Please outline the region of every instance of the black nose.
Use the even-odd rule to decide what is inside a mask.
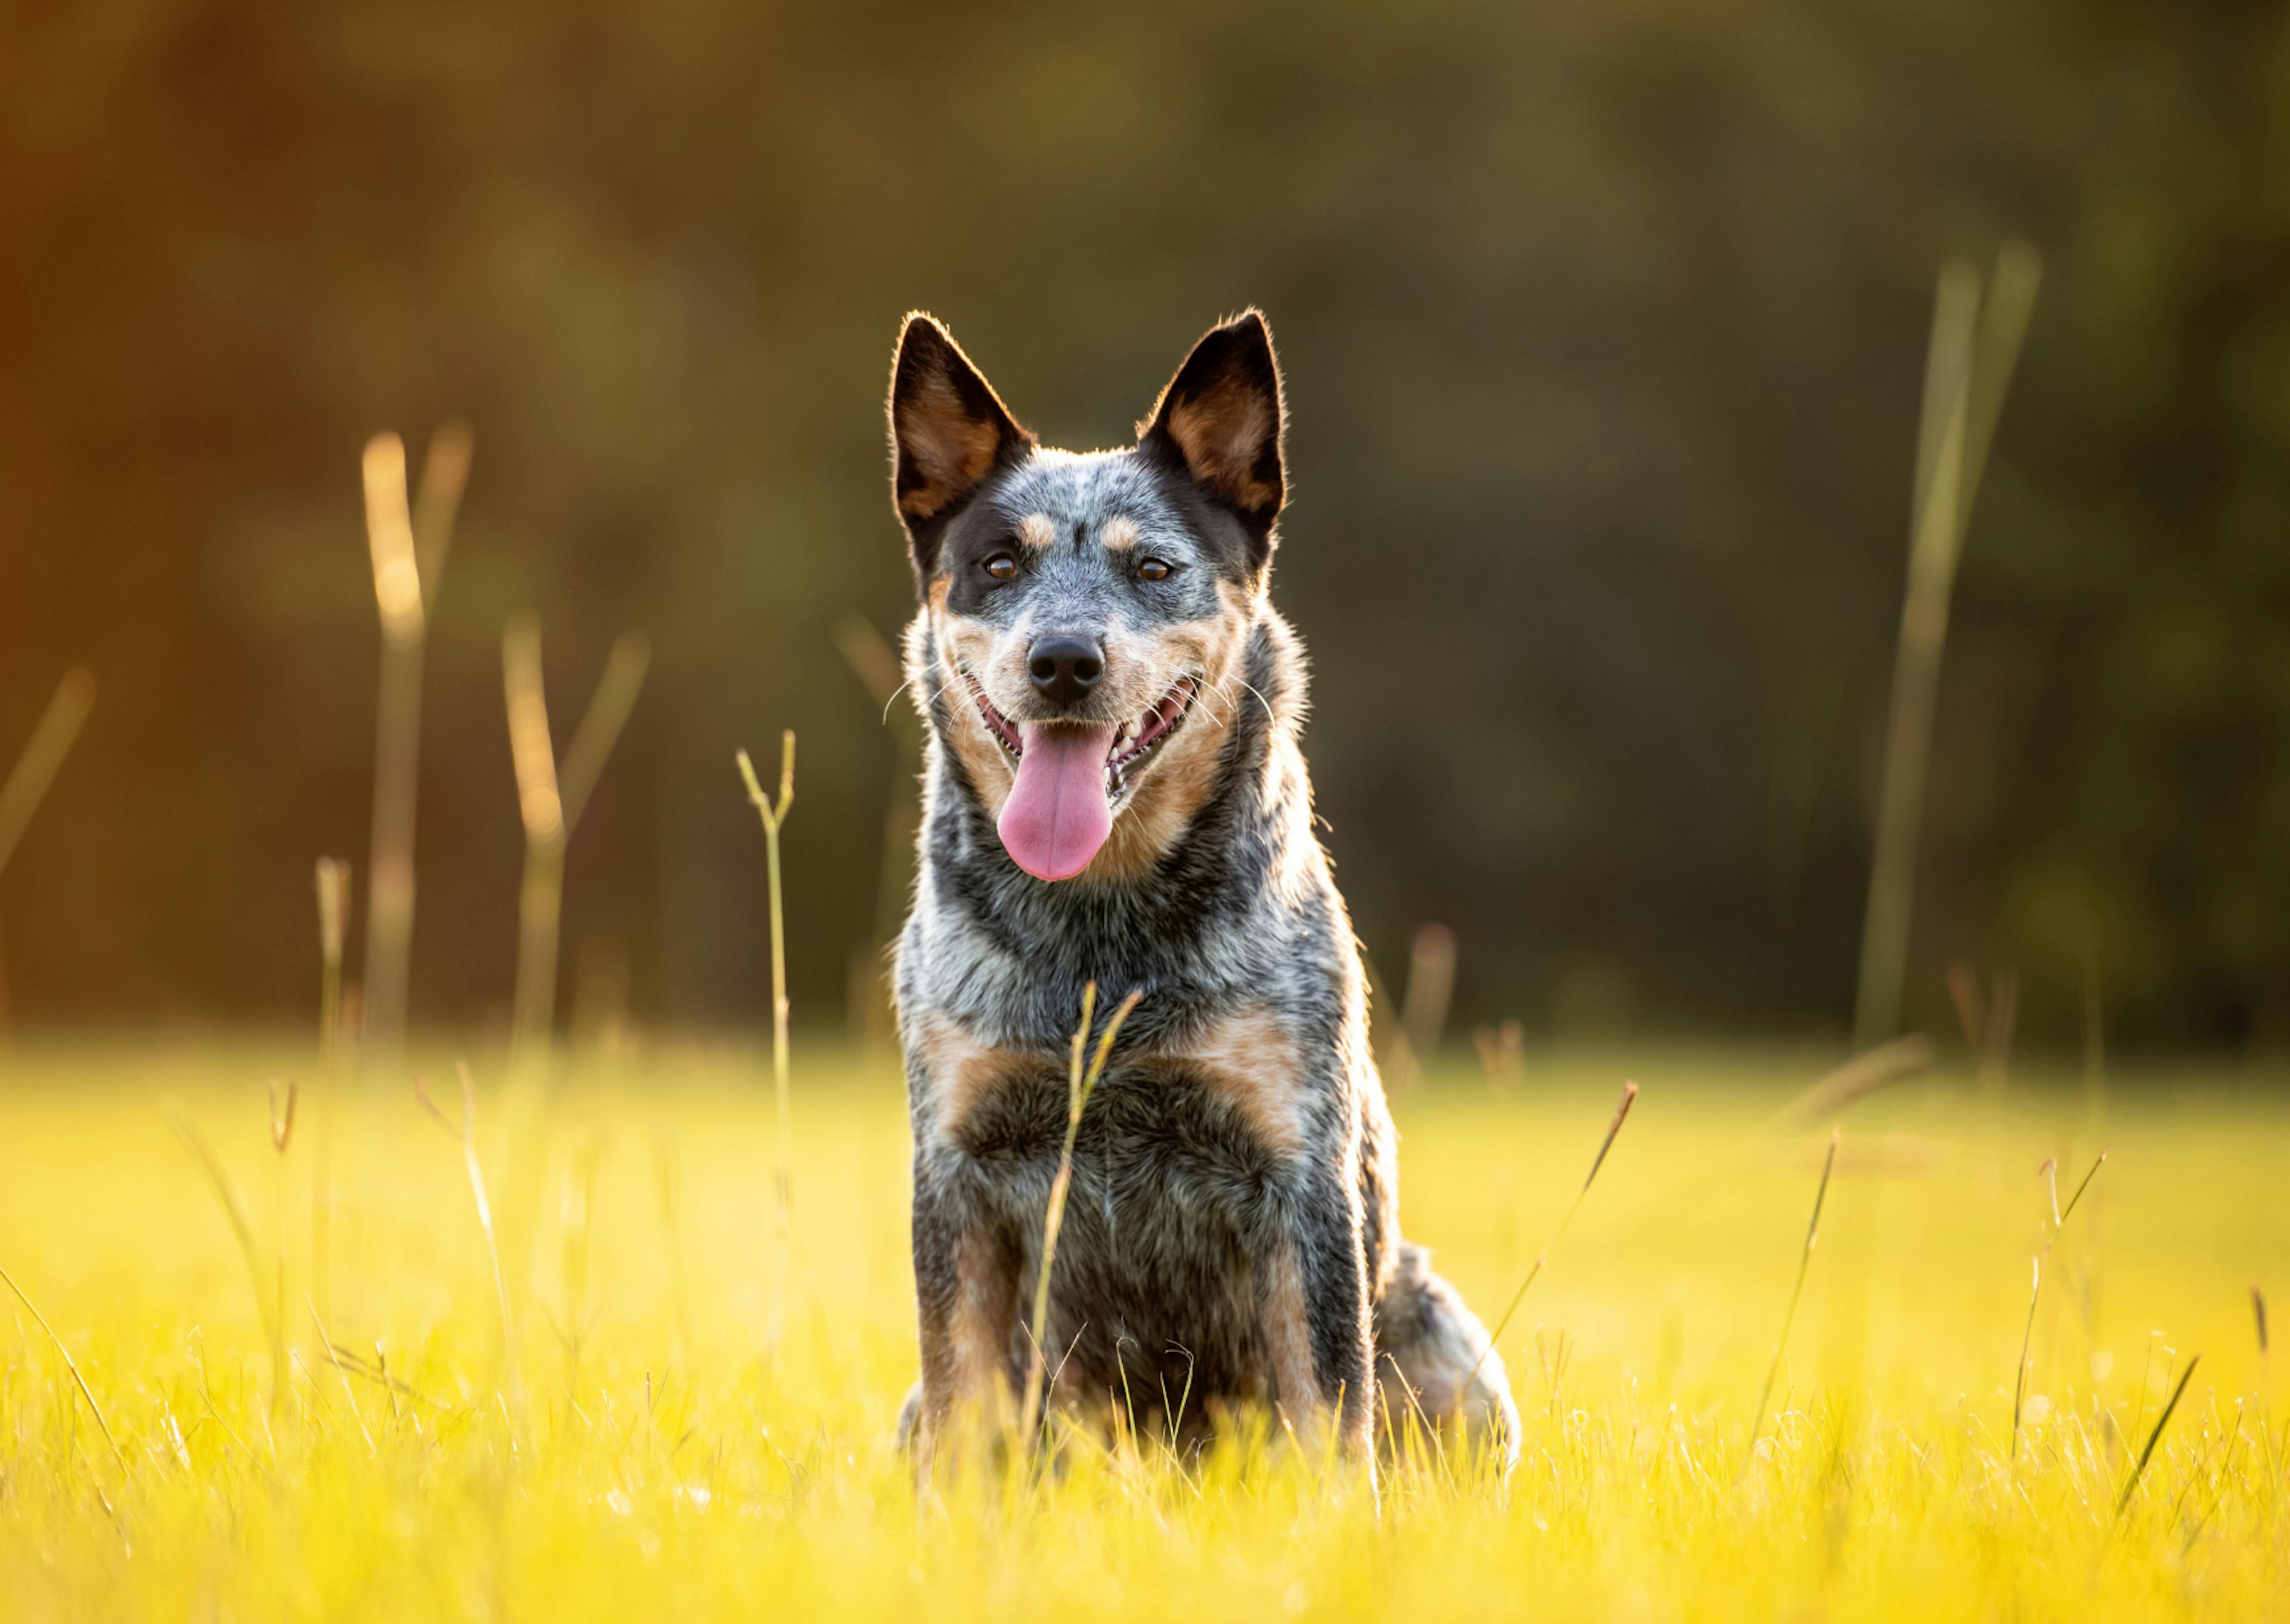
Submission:
[[[1102,675],[1104,667],[1101,647],[1093,638],[1073,633],[1050,633],[1036,641],[1029,651],[1029,673],[1038,693],[1061,705],[1076,703],[1085,697]]]

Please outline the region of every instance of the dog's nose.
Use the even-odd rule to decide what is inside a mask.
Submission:
[[[1103,675],[1104,663],[1101,647],[1093,638],[1076,633],[1049,633],[1036,641],[1029,651],[1028,668],[1035,688],[1041,695],[1057,704],[1069,705],[1083,700]]]

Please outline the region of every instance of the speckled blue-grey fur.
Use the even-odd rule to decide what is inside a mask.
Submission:
[[[1066,1126],[1068,1049],[1089,981],[1103,989],[1099,1018],[1125,992],[1141,993],[1080,1127],[1045,1337],[1061,1401],[1194,1434],[1238,1404],[1276,1402],[1297,1427],[1333,1425],[1348,1452],[1372,1458],[1376,1401],[1469,1426],[1515,1459],[1517,1423],[1506,1378],[1478,1321],[1398,1232],[1394,1130],[1368,1046],[1364,977],[1347,915],[1312,828],[1311,791],[1298,739],[1307,700],[1301,645],[1265,596],[1285,480],[1278,374],[1262,319],[1252,311],[1205,337],[1127,450],[1077,456],[1038,448],[936,323],[910,316],[893,375],[893,495],[908,531],[923,605],[906,635],[907,675],[929,725],[916,903],[899,947],[896,981],[915,1144],[913,1235],[923,1372],[901,1428],[925,1448],[961,1404],[989,1404],[1022,1382],[1045,1207]],[[1181,719],[1114,790],[1115,836],[1077,878],[1048,883],[1021,869],[997,832],[1017,747],[994,741],[993,725],[1102,724],[1182,702]],[[1047,710],[1023,678],[1023,649],[1050,629],[1086,633],[1107,651],[1100,689],[1064,711]]]

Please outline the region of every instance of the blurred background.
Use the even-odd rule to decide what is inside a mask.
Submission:
[[[912,739],[845,657],[855,615],[893,639],[913,591],[887,493],[880,399],[901,313],[944,317],[1021,416],[1053,444],[1118,443],[1204,325],[1248,302],[1269,311],[1288,372],[1294,489],[1274,588],[1313,652],[1317,802],[1362,939],[1396,979],[1421,921],[1453,928],[1458,1021],[1520,1020],[1528,1036],[1674,1031],[1843,1037],[1852,1013],[1936,269],[2023,236],[2044,253],[2044,284],[1966,542],[1938,707],[1906,993],[1910,1022],[1948,1024],[1948,967],[2018,972],[2026,1037],[2072,1042],[2094,966],[2112,1041],[2257,1053],[2290,1046],[2290,48],[2280,7],[1942,0],[1285,6],[757,4],[710,0],[327,5],[29,0],[0,12],[0,772],[76,661],[101,696],[0,884],[12,1018],[20,1028],[306,1020],[316,980],[312,860],[367,861],[379,640],[358,470],[368,436],[470,422],[475,463],[429,632],[412,1005],[420,1022],[500,1023],[514,980],[520,827],[500,688],[504,622],[536,612],[560,748],[621,632],[651,636],[653,671],[569,855],[563,1009],[661,1027],[768,1019],[763,844],[731,756],[802,737],[787,850],[797,1020],[839,1028],[882,924],[888,814],[912,787]]]

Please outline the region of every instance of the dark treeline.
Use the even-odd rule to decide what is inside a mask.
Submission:
[[[2020,966],[2031,1030],[2065,1037],[2094,949],[2112,1031],[2130,1040],[2239,1046],[2290,1037],[2290,52],[2278,7],[1896,0],[1696,8],[1673,1],[1329,7],[638,4],[271,5],[84,0],[0,20],[0,758],[11,759],[66,664],[86,660],[103,687],[90,728],[0,888],[14,1008],[24,1023],[299,1017],[315,995],[311,860],[367,854],[376,628],[356,470],[369,433],[473,421],[476,468],[433,628],[420,814],[416,1018],[485,1020],[509,996],[519,834],[499,677],[503,620],[537,611],[561,741],[621,630],[653,636],[653,676],[571,854],[565,978],[576,1012],[622,982],[640,1020],[764,1019],[763,847],[731,761],[797,727],[803,762],[788,838],[797,1011],[841,1020],[849,964],[877,929],[884,809],[910,767],[834,638],[849,613],[893,636],[912,591],[885,494],[879,395],[901,312],[941,314],[1045,439],[1085,446],[1122,437],[1197,332],[1246,302],[1269,310],[1289,371],[1295,489],[1276,587],[1314,653],[1318,801],[1364,940],[1395,976],[1419,920],[1456,928],[1466,1018],[1840,1032],[1849,1018],[1933,283],[1939,262],[2026,236],[2047,274],[1967,549],[1942,700],[1915,940],[1911,1016],[1944,1020],[1947,965]]]

